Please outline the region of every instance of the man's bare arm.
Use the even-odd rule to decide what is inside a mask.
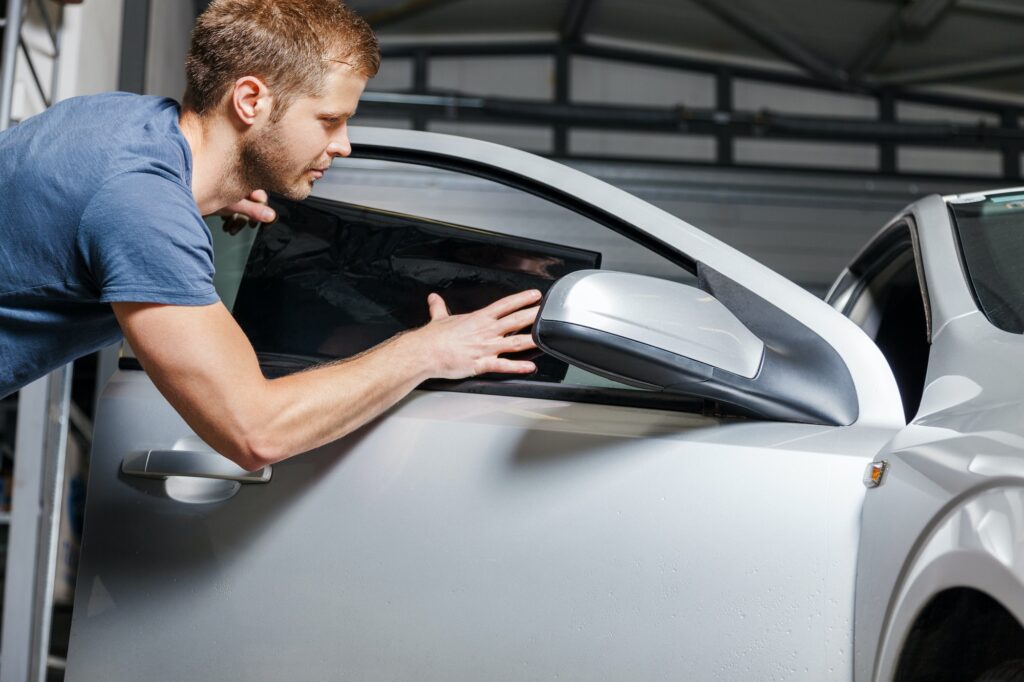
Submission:
[[[461,378],[490,372],[527,373],[535,370],[533,363],[506,359],[497,356],[535,347],[528,334],[515,334],[534,322],[537,307],[524,308],[539,301],[540,292],[528,291],[508,297],[471,314],[450,316],[441,297],[432,294],[429,300],[431,323],[396,337],[357,358],[273,380],[264,379],[251,344],[222,304],[192,307],[140,303],[113,303],[113,308],[126,337],[155,385],[197,434],[218,451],[248,470],[253,470],[303,452],[343,436],[379,415],[427,378]]]

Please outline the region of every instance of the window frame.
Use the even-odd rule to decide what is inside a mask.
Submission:
[[[620,235],[642,248],[663,258],[696,278],[697,266],[695,261],[618,217],[597,208],[569,194],[514,173],[468,159],[441,156],[410,151],[396,151],[388,148],[354,143],[350,158],[392,162],[405,165],[439,169],[493,182],[537,197],[553,205],[570,211]],[[620,388],[524,380],[512,376],[505,378],[450,380],[431,379],[418,386],[419,390],[442,391],[523,398],[530,398],[646,409],[657,409],[726,417],[749,416],[745,412],[733,406],[706,400],[692,395],[640,390],[629,387]],[[316,366],[322,360],[275,354],[268,362],[267,354],[258,354],[265,375],[274,378]],[[294,365],[287,369],[273,366],[287,356]],[[317,199],[322,202],[346,203],[318,194]]]

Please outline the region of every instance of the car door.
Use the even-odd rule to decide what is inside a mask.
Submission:
[[[839,359],[847,374],[833,389],[853,406],[849,423],[799,423],[745,416],[726,405],[625,387],[549,359],[537,376],[523,380],[492,377],[424,385],[378,420],[346,437],[250,477],[232,469],[192,433],[129,358],[104,391],[97,418],[67,679],[374,680],[664,679],[842,679],[850,677],[854,576],[865,464],[903,423],[899,394],[883,356],[856,326],[802,289],[695,228],[623,192],[557,163],[492,144],[415,131],[353,130],[354,159],[336,162],[309,203],[280,203],[282,224],[262,230],[244,268],[233,309],[271,376],[357,351],[396,330],[425,321],[424,290],[438,287],[452,304],[468,307],[524,285],[545,287],[571,269],[596,266],[685,281],[710,272],[737,315],[792,325]]]

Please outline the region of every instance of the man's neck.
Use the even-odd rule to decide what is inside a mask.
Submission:
[[[214,115],[202,117],[190,110],[183,109],[179,119],[181,129],[191,149],[193,162],[191,190],[201,215],[207,215],[244,198],[247,193],[238,180],[237,165],[237,133],[227,122]]]

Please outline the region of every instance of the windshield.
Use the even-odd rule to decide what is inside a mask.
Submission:
[[[969,279],[980,308],[992,323],[1003,330],[1015,333],[1024,333],[1024,193],[1018,192],[993,194],[979,200],[962,203],[950,203]]]

